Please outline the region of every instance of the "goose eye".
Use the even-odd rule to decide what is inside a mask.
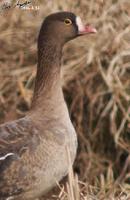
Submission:
[[[64,20],[64,23],[67,25],[71,25],[72,23],[72,21],[71,20],[67,18],[67,19]]]

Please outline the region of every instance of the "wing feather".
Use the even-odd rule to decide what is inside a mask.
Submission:
[[[27,149],[24,147],[28,146],[31,141],[31,139],[34,133],[34,129],[35,130],[32,124],[33,124],[29,118],[26,117],[24,118],[10,122],[0,125],[0,168],[2,163],[3,162],[10,157],[14,155],[20,156],[22,151],[20,150],[23,149]]]

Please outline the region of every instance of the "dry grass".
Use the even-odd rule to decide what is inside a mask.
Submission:
[[[14,8],[7,11],[2,12],[0,18],[0,76],[0,123],[23,116],[29,108],[32,94],[32,90],[35,76],[37,59],[36,52],[36,39],[40,25],[44,17],[50,13],[60,10],[70,10],[81,16],[85,20],[96,25],[99,33],[95,36],[82,37],[66,45],[64,50],[63,69],[63,80],[64,92],[68,105],[71,117],[78,134],[79,146],[77,158],[74,167],[74,171],[79,175],[74,177],[71,171],[66,188],[60,186],[62,191],[56,196],[54,195],[48,199],[76,200],[80,199],[85,200],[125,200],[130,199],[130,4],[129,0],[113,0],[105,1],[101,0],[61,1],[57,0],[53,1],[43,1],[33,1],[33,4],[39,5],[40,10],[36,11],[27,11]]]

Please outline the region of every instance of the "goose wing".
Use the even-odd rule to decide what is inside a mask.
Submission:
[[[10,122],[0,125],[0,167],[2,163],[9,157],[13,155],[21,156],[20,155],[21,152],[22,154],[22,149],[26,147],[29,143],[31,138],[32,138],[34,131],[31,121],[27,118],[26,117],[24,118]]]

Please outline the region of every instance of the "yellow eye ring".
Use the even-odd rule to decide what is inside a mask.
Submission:
[[[67,17],[64,21],[65,24],[67,25],[71,25],[72,23],[72,21],[68,18]]]

